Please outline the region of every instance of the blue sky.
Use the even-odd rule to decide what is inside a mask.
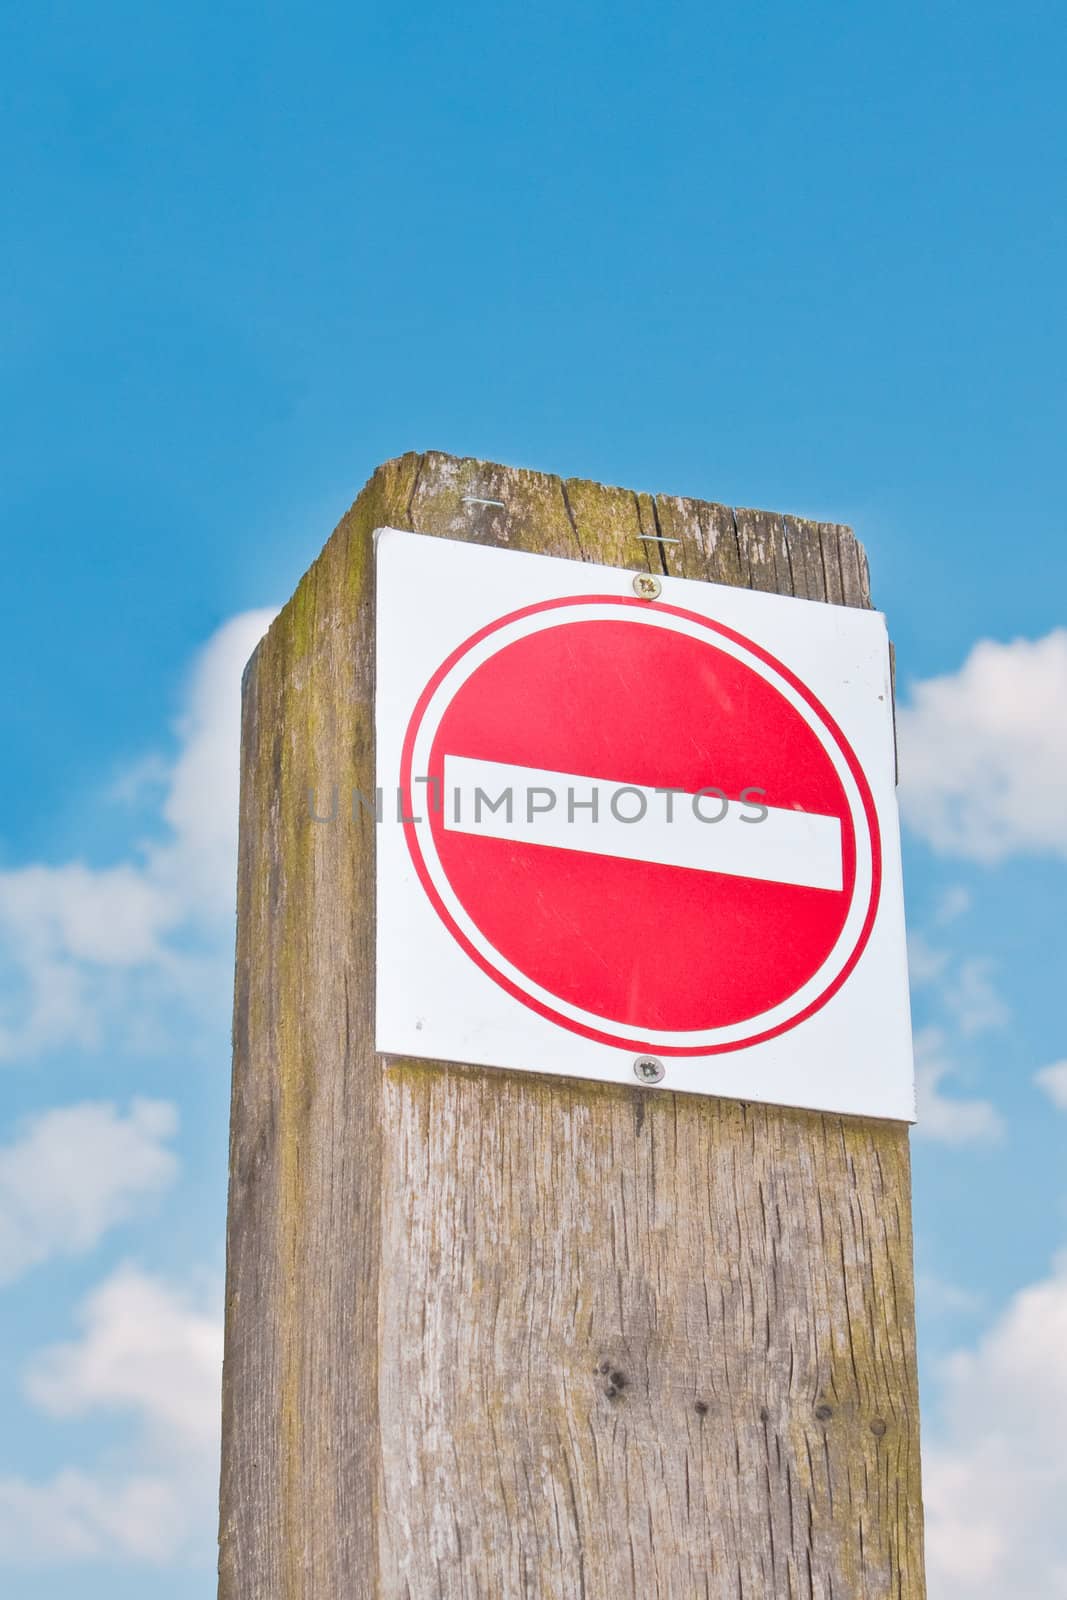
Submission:
[[[1064,412],[1064,18],[1054,4],[746,5],[357,6],[44,4],[0,11],[0,282],[3,757],[6,771],[0,853],[0,1565],[18,1600],[212,1594],[210,1477],[225,1174],[234,711],[241,660],[376,463],[405,449],[433,447],[640,487],[852,521],[865,543],[898,651],[908,884],[925,1118],[913,1144],[933,1600],[975,1600],[1067,1594],[1067,1464],[1066,1098],[1067,1048],[1061,1000],[1067,859]]]

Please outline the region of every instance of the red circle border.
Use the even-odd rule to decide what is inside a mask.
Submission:
[[[603,604],[673,615],[698,624],[742,646],[776,672],[799,694],[834,740],[858,788],[870,835],[872,857],[870,898],[864,921],[848,960],[831,983],[798,1014],[761,1033],[727,1043],[693,1046],[665,1045],[650,1037],[624,1037],[597,1030],[566,1016],[528,994],[492,966],[457,925],[442,900],[425,864],[414,823],[405,806],[403,823],[407,845],[420,882],[444,925],[475,964],[516,1000],[549,1021],[594,1042],[623,1049],[675,1057],[698,1057],[722,1054],[754,1046],[791,1030],[819,1011],[839,991],[856,966],[870,938],[880,898],[882,877],[881,838],[873,796],[859,761],[837,723],[808,687],[775,657],[737,631],[684,608],[617,595],[566,596],[520,608],[478,630],[450,653],[428,682],[415,707],[405,734],[401,759],[401,791],[411,801],[411,768],[415,740],[430,699],[446,675],[471,648],[499,629],[531,615],[580,605]]]

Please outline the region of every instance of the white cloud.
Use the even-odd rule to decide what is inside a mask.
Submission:
[[[256,611],[234,619],[216,633],[195,664],[180,725],[177,757],[166,766],[151,756],[114,786],[112,801],[155,810],[155,836],[103,869],[79,861],[0,872],[0,1060],[62,1045],[97,1046],[114,1027],[139,1047],[178,1014],[187,1039],[192,1006],[217,1002],[220,977],[229,986],[235,873],[241,671],[273,613]],[[99,1562],[166,1563],[212,1550],[217,1503],[221,1324],[214,1310],[158,1278],[124,1267],[84,1302],[77,1339],[42,1352],[26,1375],[26,1397],[40,1412],[38,1434],[52,1417],[86,1433],[86,1444],[107,1420],[127,1441],[102,1452],[96,1465],[70,1465],[49,1475],[0,1477],[0,1562],[16,1565]],[[0,1152],[0,1276],[9,1278],[47,1257],[88,1251],[109,1228],[134,1215],[174,1178],[176,1162],[168,1143],[177,1129],[170,1104],[136,1099],[127,1110],[95,1103],[53,1109],[29,1121]]]
[[[87,1299],[79,1316],[85,1332],[79,1342],[54,1346],[37,1358],[27,1375],[27,1393],[45,1411],[55,1416],[76,1416],[101,1407],[135,1412],[168,1449],[212,1450],[218,1430],[218,1374],[221,1362],[221,1333],[216,1319],[199,1310],[164,1282],[127,1265],[114,1273]]]
[[[917,987],[934,984],[944,973],[950,960],[949,951],[933,946],[922,932],[913,932],[908,934],[907,945],[909,976],[912,984]]]
[[[919,1273],[916,1279],[916,1294],[919,1307],[922,1312],[938,1316],[973,1316],[982,1309],[984,1302],[982,1297],[972,1291],[930,1273]]]
[[[950,980],[946,982],[941,991],[945,1003],[962,1034],[968,1037],[1005,1025],[1010,1018],[1010,1010],[997,988],[992,977],[993,963],[986,958],[976,957],[962,961]]]
[[[1035,1074],[1034,1081],[1048,1096],[1059,1109],[1067,1110],[1067,1060],[1063,1060],[1041,1069]]]
[[[0,1059],[27,1056],[70,1041],[84,1047],[99,1044],[107,1019],[118,1022],[139,1008],[128,1004],[132,984],[143,999],[156,991],[186,994],[202,976],[195,943],[229,938],[234,900],[239,759],[240,680],[244,664],[275,613],[263,610],[237,615],[216,632],[195,663],[179,728],[180,748],[157,800],[162,839],[131,850],[129,859],[107,868],[93,868],[76,861],[52,867],[36,864],[0,873]],[[161,777],[157,758],[139,763],[131,783],[141,787],[145,771]]]
[[[952,951],[931,941],[925,932],[913,928],[908,934],[907,949],[910,981],[914,988],[933,986],[946,977],[950,967],[956,959]],[[961,885],[955,885],[943,890],[933,911],[933,925],[942,929],[959,918],[971,906],[970,892]],[[988,976],[990,963],[979,961],[970,964],[978,973]]]
[[[0,1478],[0,1558],[12,1564],[33,1565],[95,1560],[162,1563],[178,1559],[196,1544],[209,1546],[216,1505],[222,1335],[218,1316],[162,1280],[128,1266],[115,1271],[87,1300],[80,1311],[80,1339],[44,1351],[32,1365],[26,1379],[27,1395],[45,1414],[61,1418],[84,1417],[103,1412],[120,1413],[133,1420],[135,1435],[124,1461],[110,1456],[94,1471],[67,1469],[48,1479]]]
[[[229,921],[235,902],[240,739],[240,682],[248,658],[276,613],[268,609],[240,614],[221,627],[205,646],[196,663],[179,727],[182,744],[162,807],[163,817],[171,831],[171,843],[151,853],[149,875],[182,914]]]
[[[1062,710],[1067,698],[1067,629],[1060,628],[1037,640],[1020,639],[1006,644],[986,640],[976,644],[958,672],[919,682],[912,689],[909,703],[898,706],[902,812],[910,827],[940,852],[985,863],[997,862],[1014,853],[1037,853],[1067,858],[1067,811],[1062,798],[1067,786],[1067,723]]]
[[[961,1075],[954,1052],[962,1043],[990,1029],[1005,1025],[1011,1013],[993,978],[994,964],[987,958],[975,956],[959,959],[949,950],[932,944],[921,931],[908,934],[909,975],[914,990],[931,990],[944,1025],[932,1023],[917,1030],[914,1037],[918,1118],[916,1136],[955,1145],[986,1143],[999,1139],[1005,1129],[1002,1117],[990,1100],[944,1093],[945,1081]],[[939,921],[951,920],[965,909],[963,898],[954,896]]]
[[[125,1116],[111,1103],[86,1103],[50,1110],[28,1121],[15,1141],[0,1147],[0,1284],[11,1281],[28,1268],[53,1256],[82,1254],[93,1248],[108,1229],[134,1215],[150,1196],[163,1190],[176,1177],[178,1161],[165,1144],[177,1131],[177,1112],[170,1103],[135,1098]]]
[[[924,1460],[929,1600],[1048,1600],[1067,1593],[1067,1450],[1067,1256],[1046,1279],[1019,1292],[975,1348],[955,1353],[943,1366],[943,1421],[929,1430]]]
[[[958,1071],[949,1053],[945,1033],[939,1028],[932,1026],[918,1031],[915,1037],[916,1072],[918,1107],[917,1136],[955,1145],[994,1142],[1002,1136],[1004,1129],[1003,1119],[992,1103],[984,1099],[945,1095],[941,1088],[942,1082]]]
[[[972,902],[972,894],[965,885],[955,884],[944,889],[939,898],[935,912],[935,920],[941,927],[956,920],[970,909]]]
[[[94,965],[123,967],[159,957],[158,937],[175,919],[175,912],[160,888],[142,870],[128,864],[94,871],[77,862],[55,867],[33,865],[3,874],[0,884],[0,902],[6,924],[17,931],[25,953],[46,958],[53,950]]]
[[[17,1478],[0,1478],[0,1559],[9,1565],[34,1566],[100,1560],[141,1561],[162,1565],[181,1546],[188,1523],[169,1477],[148,1474],[100,1481],[85,1471],[66,1469],[40,1484]]]

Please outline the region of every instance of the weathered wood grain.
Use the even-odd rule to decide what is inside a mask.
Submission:
[[[373,788],[373,528],[379,524],[861,605],[870,604],[865,559],[850,530],[429,454],[406,456],[378,470],[258,649],[245,681],[220,1554],[220,1600],[922,1600],[923,1579],[907,1129],[901,1125],[457,1066],[378,1060],[373,1051],[373,823],[348,809],[351,787]],[[308,788],[326,817],[337,785],[336,820],[310,821]]]

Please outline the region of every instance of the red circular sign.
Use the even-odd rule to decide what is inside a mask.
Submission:
[[[793,1027],[829,1000],[857,961],[873,924],[880,882],[879,836],[873,799],[858,760],[828,712],[796,676],[752,641],[693,612],[627,598],[587,595],[533,606],[500,619],[467,640],[438,669],[420,698],[406,734],[402,767],[408,845],[423,886],[447,928],[476,963],[514,997],[559,1025],[604,1043],[669,1055],[700,1055],[741,1048]],[[463,762],[484,764],[516,784],[514,811],[525,817],[521,780],[555,793],[553,829],[531,814],[528,827],[487,832],[459,822],[448,780]],[[594,782],[602,798],[596,828],[561,828],[569,786],[580,808]]]

